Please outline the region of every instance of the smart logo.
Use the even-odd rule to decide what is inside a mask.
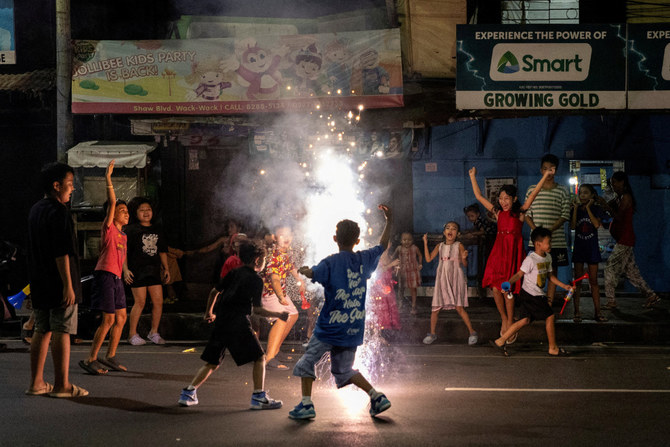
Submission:
[[[573,43],[551,44],[496,44],[493,49],[489,74],[491,79],[495,81],[584,81],[588,76],[592,50],[590,45],[585,43]],[[517,57],[520,56],[521,64]]]
[[[508,52],[504,53],[498,62],[498,66],[497,68],[498,72],[503,73],[515,73],[519,71],[520,67],[517,59],[511,51],[506,51]]]

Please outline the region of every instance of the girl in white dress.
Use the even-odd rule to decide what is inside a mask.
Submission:
[[[431,344],[437,339],[436,329],[439,313],[442,309],[448,310],[455,309],[465,324],[469,332],[468,345],[475,345],[478,340],[478,334],[473,328],[465,308],[468,307],[467,283],[464,268],[467,264],[467,252],[461,243],[456,241],[460,231],[460,227],[458,223],[451,221],[446,223],[443,229],[444,241],[436,246],[430,254],[428,249],[427,234],[423,235],[425,257],[427,262],[432,261],[439,253],[439,261],[436,274],[431,316],[430,331],[423,340],[423,344]]]

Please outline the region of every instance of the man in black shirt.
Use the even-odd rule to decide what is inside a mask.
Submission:
[[[43,198],[32,207],[28,218],[29,254],[29,270],[32,301],[35,314],[35,327],[31,347],[31,382],[26,394],[66,398],[88,395],[88,391],[69,383],[70,334],[76,334],[78,304],[81,300],[81,290],[78,248],[72,217],[66,206],[74,189],[73,183],[74,179],[73,169],[68,165],[60,163],[53,163],[45,166],[41,173],[41,185],[45,194]],[[43,373],[50,342],[53,338],[52,352],[55,379],[53,385],[44,381]]]
[[[253,374],[254,391],[252,395],[250,408],[254,410],[273,409],[281,408],[282,402],[271,398],[264,389],[265,365],[265,354],[251,326],[249,317],[252,313],[262,317],[272,317],[287,321],[289,312],[273,312],[262,307],[261,297],[263,289],[263,281],[257,272],[264,268],[265,260],[265,250],[249,242],[243,242],[239,248],[239,257],[244,265],[228,273],[210,292],[204,319],[209,323],[215,322],[215,326],[209,341],[201,356],[205,363],[197,372],[190,385],[182,390],[178,403],[183,406],[198,405],[197,390],[220,365],[227,349],[238,366],[254,361]]]

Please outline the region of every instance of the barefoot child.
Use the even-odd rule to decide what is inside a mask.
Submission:
[[[523,286],[518,299],[520,307],[520,319],[513,324],[496,341],[490,340],[491,345],[508,355],[506,349],[506,340],[515,335],[521,328],[535,320],[545,320],[546,331],[549,345],[548,354],[554,356],[567,355],[567,352],[557,346],[555,336],[555,329],[554,325],[555,317],[544,292],[544,286],[550,281],[568,291],[572,289],[569,285],[562,283],[552,272],[552,259],[550,254],[552,233],[548,228],[536,227],[531,234],[531,241],[534,245],[534,250],[524,260],[519,271],[512,276],[508,282],[512,284],[523,278]]]
[[[197,372],[190,385],[182,390],[178,403],[182,406],[198,405],[197,390],[221,364],[227,348],[238,366],[254,361],[252,377],[254,389],[251,399],[251,410],[277,409],[282,407],[282,402],[271,398],[264,389],[265,367],[265,355],[259,341],[251,327],[249,316],[253,313],[261,316],[278,318],[284,321],[288,318],[288,312],[271,312],[261,307],[261,296],[263,289],[263,282],[258,272],[264,268],[264,250],[249,242],[243,242],[239,248],[239,256],[244,266],[232,271],[219,281],[218,285],[210,291],[204,320],[210,323],[215,322],[214,330],[201,356],[205,363]]]
[[[101,231],[100,254],[94,273],[93,291],[91,301],[91,309],[102,311],[102,321],[94,336],[88,358],[79,362],[79,366],[91,374],[98,375],[108,373],[106,367],[116,371],[127,371],[127,368],[119,363],[116,358],[116,352],[126,319],[126,300],[122,275],[127,252],[127,236],[122,230],[124,226],[128,224],[129,216],[128,207],[124,201],[116,199],[111,177],[114,168],[115,160],[111,160],[108,166],[105,175],[107,186],[107,201],[104,205],[106,212]],[[98,359],[98,353],[109,331],[110,333],[109,344],[105,358]]]
[[[312,387],[315,378],[315,365],[325,353],[330,352],[332,373],[338,389],[352,383],[367,392],[370,397],[370,413],[373,417],[389,408],[391,404],[384,394],[375,390],[362,374],[353,368],[357,347],[364,342],[366,283],[376,268],[378,260],[390,240],[391,210],[384,205],[380,205],[386,219],[386,224],[378,245],[370,249],[357,252],[352,251],[359,241],[360,229],[357,223],[350,220],[341,220],[336,227],[336,233],[333,237],[339,248],[340,252],[324,259],[317,265],[311,268],[304,266],[299,269],[300,273],[324,286],[325,301],[312,336],[304,354],[294,367],[293,374],[301,378],[302,400],[289,414],[290,419],[310,419],[316,416],[314,405],[311,399]]]
[[[463,268],[467,265],[467,252],[461,243],[456,241],[460,230],[458,223],[451,221],[444,225],[443,231],[444,241],[439,244],[429,254],[427,233],[423,236],[425,257],[427,262],[432,261],[439,253],[439,261],[437,269],[432,305],[430,331],[423,340],[423,344],[431,344],[437,339],[436,329],[439,313],[442,309],[448,310],[455,309],[465,324],[469,332],[468,344],[472,346],[478,342],[478,334],[473,328],[465,307],[468,307],[467,282]]]
[[[400,267],[399,271],[400,281],[400,285],[399,289],[402,297],[406,288],[410,289],[411,299],[411,314],[416,316],[416,310],[417,288],[421,283],[421,270],[422,256],[417,246],[414,244],[412,234],[408,232],[404,232],[401,236],[401,245],[397,247],[392,258],[400,260]]]

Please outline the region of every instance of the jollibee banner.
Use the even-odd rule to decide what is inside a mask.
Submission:
[[[239,38],[138,41],[101,41],[79,40],[73,43],[72,113],[191,114],[231,114],[265,112],[302,111],[356,108],[403,107],[402,72],[399,29],[358,32],[306,35],[280,35]]]

